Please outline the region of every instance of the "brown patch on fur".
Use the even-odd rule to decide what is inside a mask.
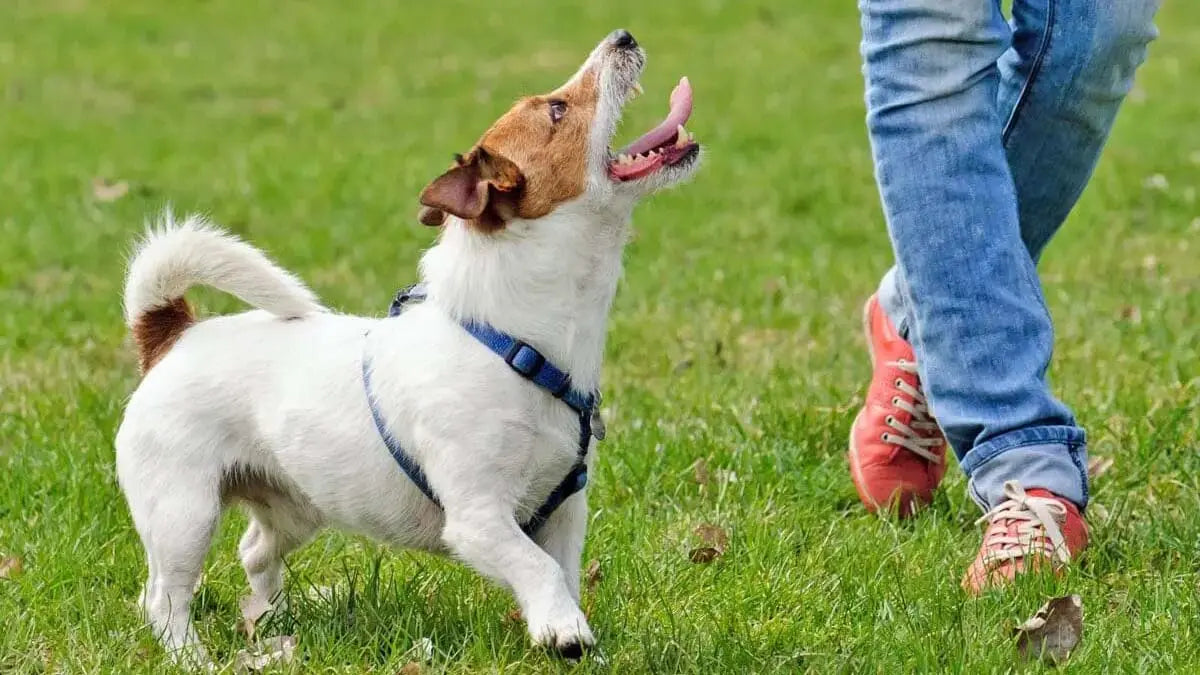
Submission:
[[[170,349],[182,333],[196,321],[190,307],[184,298],[180,297],[165,306],[146,311],[137,317],[132,327],[132,333],[138,353],[140,371],[144,374],[160,360]]]
[[[265,472],[260,469],[239,465],[232,465],[223,471],[219,488],[222,502],[227,503],[235,500],[263,507],[270,507],[272,503],[285,498],[285,493],[269,479]]]
[[[598,101],[598,82],[595,72],[588,71],[575,80],[548,94],[524,98],[493,124],[468,154],[456,158],[456,165],[425,188],[420,202],[427,207],[421,214],[421,222],[432,225],[441,224],[436,212],[443,211],[463,218],[485,231],[494,231],[513,218],[536,219],[546,215],[559,205],[581,195],[585,189],[591,131]],[[566,111],[557,122],[551,118],[551,105],[566,103]]]

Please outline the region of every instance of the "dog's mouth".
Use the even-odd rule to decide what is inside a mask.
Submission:
[[[668,115],[661,123],[615,154],[610,160],[608,169],[609,175],[614,181],[625,182],[643,178],[665,168],[683,164],[695,158],[700,146],[685,128],[693,107],[693,93],[687,77],[682,77],[670,95]]]

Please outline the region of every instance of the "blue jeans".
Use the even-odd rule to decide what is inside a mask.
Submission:
[[[1036,270],[1036,261],[1083,191],[1125,95],[1156,31],[1152,21],[1160,0],[1015,0],[1011,23],[1004,19],[998,0],[860,0],[869,130],[879,187],[896,261],[878,288],[881,305],[915,350],[926,395],[967,476],[972,497],[985,509],[1003,501],[1002,483],[1017,479],[1026,488],[1045,488],[1085,508],[1088,499],[1086,437],[1070,409],[1051,394],[1046,377],[1053,347],[1053,329]]]

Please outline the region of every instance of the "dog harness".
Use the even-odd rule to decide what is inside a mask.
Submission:
[[[586,459],[591,438],[604,439],[604,426],[598,415],[599,392],[585,394],[571,387],[570,376],[550,362],[536,349],[524,342],[484,324],[466,321],[461,325],[469,334],[501,358],[517,373],[553,395],[577,414],[580,427],[576,462],[565,477],[552,491],[545,501],[520,528],[532,538],[554,511],[571,496],[585,488],[588,479]],[[401,446],[386,424],[372,393],[370,361],[365,353],[362,360],[362,378],[370,411],[380,437],[402,471],[433,503],[442,507],[423,470]],[[389,309],[389,317],[399,316],[410,303],[422,301],[428,296],[423,284],[416,284],[398,292]]]

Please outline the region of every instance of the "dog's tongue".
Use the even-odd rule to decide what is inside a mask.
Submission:
[[[670,95],[669,101],[670,111],[662,123],[636,140],[620,152],[633,156],[644,153],[666,144],[674,138],[680,125],[685,125],[691,114],[693,102],[693,94],[689,80],[686,76],[681,78],[679,82]]]

